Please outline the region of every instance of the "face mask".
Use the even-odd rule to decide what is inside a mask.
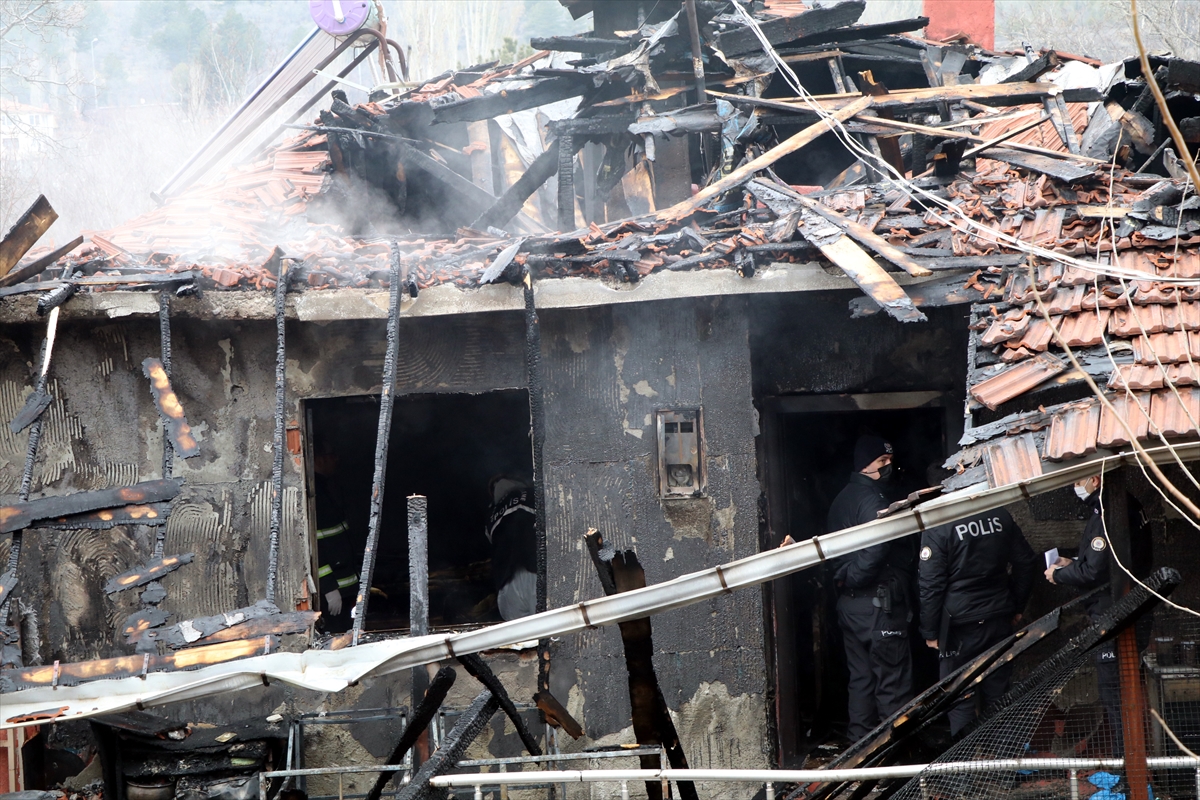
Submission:
[[[1081,501],[1086,501],[1092,493],[1087,489],[1086,484],[1082,485],[1076,484],[1074,487],[1074,491]]]
[[[887,464],[879,469],[878,472],[879,480],[887,480],[891,476],[893,469],[892,464]]]

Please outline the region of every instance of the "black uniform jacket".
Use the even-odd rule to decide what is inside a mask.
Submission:
[[[497,591],[506,585],[519,568],[537,574],[537,549],[533,493],[531,489],[514,489],[505,496],[499,504],[493,505],[486,533],[491,543],[492,578]]]
[[[1110,578],[1110,560],[1101,509],[1100,495],[1097,490],[1088,499],[1089,514],[1080,540],[1078,557],[1070,564],[1055,571],[1054,576],[1055,583],[1089,590],[1108,582]],[[1102,592],[1087,601],[1087,611],[1093,618],[1101,614],[1111,606],[1112,600],[1109,592]],[[1135,514],[1130,502],[1131,517]]]
[[[905,538],[863,549],[839,559],[834,578],[847,589],[853,590],[874,587],[890,579],[894,579],[904,586],[910,585],[915,573],[914,556],[910,536]],[[848,483],[836,497],[828,513],[827,524],[828,531],[833,532],[875,520],[879,511],[885,509],[889,504],[876,481],[860,473],[853,473]]]
[[[1031,592],[1036,572],[1036,556],[1019,527],[1005,509],[996,509],[927,530],[923,533],[919,561],[920,626],[922,637],[928,640],[940,639],[943,631],[950,625],[998,617],[1009,617],[1023,610]]]

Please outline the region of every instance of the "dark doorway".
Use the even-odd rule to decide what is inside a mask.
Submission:
[[[788,534],[798,541],[826,533],[826,517],[831,503],[849,479],[854,442],[861,433],[879,433],[895,446],[894,472],[884,489],[893,501],[927,485],[927,468],[945,458],[951,411],[944,396],[934,391],[869,395],[804,396],[768,398],[764,405],[764,432],[766,436],[771,547]],[[769,594],[772,631],[776,696],[775,708],[781,767],[800,766],[813,747],[845,734],[847,698],[844,653],[836,613],[837,594],[830,567],[820,566],[772,583]],[[910,633],[914,655],[914,677],[918,691],[936,681],[936,655],[918,640],[915,618]]]
[[[485,534],[490,508],[488,481],[497,474],[532,480],[528,393],[521,389],[475,394],[427,394],[396,397],[393,415],[379,547],[365,628],[374,631],[407,630],[409,623],[407,496],[417,494],[428,497],[430,623],[432,627],[500,621],[491,575],[490,544]],[[379,409],[379,396],[313,400],[306,403],[312,453],[336,452],[337,470],[331,482],[360,556],[367,535]],[[334,630],[348,626],[349,614],[342,614]]]

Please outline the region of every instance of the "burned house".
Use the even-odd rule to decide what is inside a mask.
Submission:
[[[533,41],[538,53],[514,65],[481,64],[352,103],[344,93],[220,173],[189,166],[153,212],[52,253],[24,255],[54,218],[43,199],[0,244],[0,362],[2,531],[0,716],[13,774],[33,790],[87,773],[115,796],[255,796],[260,771],[376,765],[408,750],[412,793],[461,760],[639,744],[644,766],[756,769],[805,766],[845,720],[846,688],[823,540],[826,510],[850,471],[850,447],[864,429],[896,444],[895,513],[878,524],[898,526],[982,492],[1008,504],[1037,548],[1070,547],[1082,526],[1064,474],[1123,452],[1131,463],[1119,475],[1152,513],[1151,563],[1181,572],[1176,602],[1195,603],[1197,561],[1189,548],[1200,407],[1200,213],[1138,59],[1106,66],[1051,51],[1009,54],[917,37],[927,18],[861,26],[859,3],[689,3],[563,3],[596,21],[592,35]],[[535,518],[536,612],[505,621],[494,575],[496,480],[525,485],[521,504]],[[1200,106],[1196,65],[1164,56],[1149,61],[1192,148]],[[326,538],[335,527],[355,551],[340,615],[325,603]],[[365,793],[376,774],[308,777],[312,794]],[[730,565],[808,558],[815,560],[740,579]],[[659,616],[611,609],[657,588]],[[671,581],[704,574],[711,588],[670,599]],[[759,788],[717,783],[706,794],[752,795]],[[922,686],[936,682],[936,666],[917,660]],[[1039,589],[1038,614],[1063,602]],[[424,665],[464,666],[457,681]]]

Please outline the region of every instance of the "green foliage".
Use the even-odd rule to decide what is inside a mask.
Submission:
[[[503,64],[514,63],[534,53],[533,47],[510,36],[505,36],[500,48],[491,50],[491,60],[495,60]]]
[[[142,0],[135,15],[134,28],[165,59],[170,69],[170,82],[173,92],[191,109],[232,104],[241,99],[264,60],[266,47],[259,27],[233,8],[227,8],[218,22],[212,23],[202,9],[184,1]]]

